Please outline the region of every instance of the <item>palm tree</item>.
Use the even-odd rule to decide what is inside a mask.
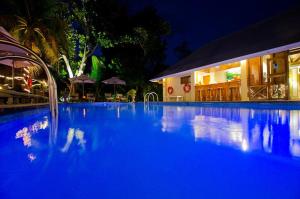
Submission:
[[[65,7],[64,5],[56,0],[41,0],[37,1],[29,0],[6,0],[3,5],[9,8],[4,14],[0,16],[0,22],[19,42],[39,55],[49,64],[53,64],[57,62],[59,57],[60,51],[66,51],[67,45],[66,31],[68,28],[68,24],[63,19],[63,11]]]

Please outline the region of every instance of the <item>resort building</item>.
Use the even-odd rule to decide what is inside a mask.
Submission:
[[[155,77],[151,81],[162,83],[163,87],[163,101],[243,101],[266,100],[300,100],[300,11],[294,10],[268,19],[225,37],[216,40],[204,46]]]

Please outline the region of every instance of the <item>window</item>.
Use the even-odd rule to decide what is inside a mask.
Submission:
[[[181,84],[189,84],[191,81],[191,76],[183,76],[185,77],[181,77]]]

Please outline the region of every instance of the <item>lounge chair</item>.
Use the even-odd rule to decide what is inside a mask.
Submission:
[[[87,93],[86,99],[91,102],[95,102],[95,97],[93,93]]]
[[[123,102],[128,102],[128,100],[127,96],[123,96],[123,94],[120,98],[120,101]]]
[[[113,98],[111,93],[105,93],[105,97],[106,101],[110,102],[113,101],[114,98]]]
[[[121,94],[116,94],[115,102],[116,100],[116,102],[120,102],[121,101],[121,97],[124,95]]]
[[[73,93],[75,94],[71,94],[70,97],[70,101],[73,102],[79,101],[79,94],[77,93]]]

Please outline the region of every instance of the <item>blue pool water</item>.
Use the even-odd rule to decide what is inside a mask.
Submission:
[[[122,198],[135,199],[176,199],[181,198],[214,199],[218,198],[243,199],[300,199],[300,111],[274,107],[269,110],[254,104],[247,108],[242,108],[237,105],[230,108],[206,106],[160,105],[151,105],[145,106],[141,103],[133,104],[98,103],[94,104],[83,104],[61,105],[59,115],[57,131],[55,123],[51,119],[47,109],[43,109],[6,116],[0,116],[0,199],[35,199],[39,198],[48,199],[76,199],[87,198],[118,199]]]

